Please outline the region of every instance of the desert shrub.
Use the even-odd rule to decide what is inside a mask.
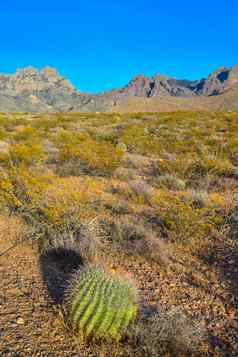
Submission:
[[[84,272],[79,271],[73,280],[67,301],[69,305],[70,320],[73,328],[80,330],[87,336],[93,335],[97,338],[112,338],[117,340],[121,339],[125,332],[129,323],[134,319],[138,310],[136,292],[134,288],[126,281],[115,277],[109,276],[103,271],[97,268],[93,268]]]
[[[234,207],[231,211],[226,218],[224,223],[230,228],[230,231],[232,238],[238,239],[238,207]]]
[[[133,199],[137,201],[137,202],[142,204],[145,203],[150,203],[152,195],[153,195],[153,188],[143,180],[133,180],[128,182],[128,185],[131,191],[132,200]]]
[[[145,237],[144,241],[142,241],[142,244],[138,244],[135,249],[136,254],[140,256],[145,258],[148,262],[155,262],[165,267],[167,267],[171,264],[171,260],[172,256],[169,248],[167,243],[151,230],[148,230]]]
[[[82,171],[86,173],[106,175],[112,173],[120,164],[121,159],[123,155],[123,151],[117,148],[113,145],[109,143],[105,142],[99,142],[95,141],[90,138],[84,138],[86,139],[76,145],[67,144],[62,147],[60,151],[60,164],[65,163],[72,162],[72,165],[77,165],[81,168],[80,175]],[[69,175],[71,174],[69,171]]]
[[[72,187],[71,184],[76,182],[58,182],[58,186],[54,176],[32,174],[27,170],[22,168],[21,170],[14,170],[9,176],[5,175],[5,182],[2,178],[0,182],[1,193],[0,197],[11,211],[20,214],[30,226],[32,231],[31,234],[32,238],[39,240],[41,251],[60,248],[70,249],[80,253],[86,262],[90,260],[96,253],[97,241],[96,228],[96,224],[90,223],[97,213],[94,212],[93,193],[85,192],[82,190],[86,190],[86,186],[77,192],[77,187]]]
[[[133,169],[138,174],[145,176],[151,175],[153,176],[157,175],[161,173],[160,160],[146,156],[136,154],[126,153],[124,157],[123,158],[123,166],[129,169]]]
[[[145,124],[144,123],[142,124],[132,125],[126,129],[125,129],[123,134],[121,137],[122,142],[124,142],[127,146],[129,151],[141,154],[143,155],[148,154],[159,154],[161,150],[161,146],[160,141],[156,136],[150,134]]]
[[[51,130],[57,128],[59,124],[60,124],[58,119],[56,118],[42,115],[42,116],[36,119],[32,122],[32,127],[38,129],[36,130],[41,130],[42,132],[47,133]]]
[[[46,172],[33,171],[21,166],[18,168],[12,168],[7,172],[3,170],[0,179],[0,204],[12,213],[17,213],[28,223],[31,228],[31,238],[39,240],[41,251],[60,248],[69,249],[79,252],[85,261],[91,260],[96,254],[98,245],[97,234],[97,223],[95,219],[99,213],[102,214],[100,199],[101,192],[100,183],[89,178],[83,181],[76,178],[66,179],[58,179],[53,175]]]
[[[217,176],[228,177],[236,177],[237,173],[237,168],[233,166],[229,159],[225,159],[221,160],[215,159],[210,159],[208,160],[207,160],[209,167]]]
[[[90,138],[88,134],[85,132],[73,132],[65,130],[61,128],[57,133],[57,134],[54,139],[55,143],[59,148],[63,148],[67,145],[69,145],[73,146],[78,144],[81,142]]]
[[[212,192],[209,196],[209,203],[211,207],[216,208],[225,209],[225,207],[229,200],[229,197],[228,199],[229,193],[227,196],[223,194],[216,192]]]
[[[18,165],[22,164],[29,165],[39,164],[43,162],[46,158],[46,154],[41,145],[32,143],[27,143],[29,144],[15,144],[10,146],[9,155],[9,159],[10,163],[14,165]]]
[[[39,132],[37,129],[30,126],[28,126],[21,128],[21,129],[14,132],[13,135],[13,139],[17,142],[31,142],[37,140],[39,140]]]
[[[168,189],[175,190],[184,190],[186,185],[184,181],[170,174],[166,174],[164,175],[158,176],[156,179],[156,184],[157,184],[161,187],[167,187]]]
[[[57,163],[59,156],[59,151],[55,145],[54,144],[54,143],[47,139],[42,142],[42,146],[44,150],[47,154],[48,158],[47,159],[47,163]]]
[[[121,167],[118,167],[114,172],[113,176],[118,179],[122,181],[128,181],[133,179],[133,177],[135,174],[133,169],[129,169]]]
[[[84,251],[83,255],[87,258],[95,254],[96,234],[96,219],[99,214],[103,214],[103,206],[100,198],[102,194],[102,184],[100,187],[100,182],[90,178],[82,179],[74,177],[68,178],[56,178],[53,183],[43,189],[37,202],[37,206],[39,214],[33,222],[35,230],[35,234],[40,240],[42,249],[56,248],[61,246],[66,248]]]
[[[147,319],[139,320],[139,322],[133,326],[134,330],[131,334],[134,334],[134,338],[137,337],[137,355],[154,357],[161,356],[177,356],[185,353],[190,355],[194,353],[198,353],[202,351],[202,344],[206,337],[206,330],[200,322],[193,321],[185,316],[178,308],[172,308],[168,311],[160,307],[159,311]]]
[[[237,175],[237,171],[236,167],[234,167],[230,161],[225,159],[218,159],[210,157],[205,157],[201,160],[193,161],[187,170],[187,176],[191,179],[195,179],[201,177],[203,177],[210,174],[223,177],[232,177]]]
[[[121,200],[115,199],[117,200],[111,200],[107,202],[105,202],[105,207],[110,210],[115,214],[126,214],[130,213],[131,210],[127,200]]]
[[[197,191],[193,190],[188,193],[188,200],[193,207],[197,209],[201,209],[205,207],[209,200],[207,192],[203,191]]]
[[[119,220],[119,218],[117,222],[112,222],[112,226],[110,230],[112,240],[121,244],[121,245],[126,242],[127,243],[143,239],[145,238],[146,230],[142,222],[138,222],[138,220],[132,216],[125,216]]]
[[[62,163],[61,160],[59,160],[57,161],[56,172],[58,176],[63,177],[74,176],[78,177],[86,174],[85,169],[80,160],[73,158],[75,159],[64,160]]]
[[[4,131],[1,127],[0,130],[0,140],[5,140],[7,137],[7,133],[5,131],[5,129]]]
[[[194,160],[187,169],[187,171],[186,176],[189,177],[190,180],[200,178],[198,177],[203,177],[207,175],[209,173],[210,169],[210,168],[205,165],[205,163],[200,160]]]
[[[31,170],[23,165],[21,165],[16,167],[12,166],[7,170],[1,170],[0,183],[0,199],[11,212],[17,212],[15,211],[24,212],[29,211],[31,215],[35,215],[38,210],[39,204],[39,199],[46,188],[51,183],[55,176],[46,171],[36,170]]]
[[[236,147],[232,151],[230,155],[230,159],[231,163],[235,166],[238,166],[238,145],[236,142]],[[1,138],[1,133],[0,136]]]
[[[115,251],[122,252],[131,256],[141,257],[149,262],[155,262],[164,265],[168,266],[170,263],[170,258],[171,256],[167,244],[149,228],[144,226],[143,222],[135,217],[129,215],[120,218],[114,219],[109,219],[101,222],[101,226],[103,231],[103,236],[107,238],[111,246]]]
[[[94,133],[92,129],[90,131],[91,137],[97,141],[101,141],[108,142],[112,144],[116,144],[117,140],[117,135],[118,134],[114,133],[112,129],[102,128],[101,130],[97,128]],[[124,149],[122,146],[120,149]],[[126,151],[125,149],[124,151]]]
[[[62,250],[76,252],[74,253],[80,255],[81,261],[85,264],[94,260],[97,255],[99,247],[99,242],[97,234],[97,228],[91,227],[90,222],[83,222],[79,219],[75,218],[75,219],[72,218],[67,224],[60,226],[56,226],[45,220],[35,224],[33,234],[38,238],[40,245],[40,249],[42,253],[46,253],[50,251],[60,251]]]
[[[182,194],[175,195],[169,192],[164,191],[160,191],[152,197],[157,211],[157,215],[161,218],[164,223],[164,231],[168,239],[175,242],[179,242],[188,243],[195,239],[203,239],[209,236],[213,231],[217,229],[222,222],[222,218],[212,207],[196,208],[187,201],[186,197]]]
[[[20,214],[32,227],[32,237],[40,240],[42,249],[62,247],[84,251],[83,255],[88,258],[95,253],[94,245],[96,240],[92,238],[95,232],[95,225],[93,221],[98,215],[103,213],[103,207],[100,200],[102,192],[102,185],[100,181],[96,181],[90,178],[83,180],[76,178],[61,179],[57,178],[51,173],[44,171],[30,170],[23,166],[13,168],[7,171],[2,170],[0,180],[0,203],[4,206],[11,212]]]
[[[101,201],[101,197],[103,193],[104,185],[102,181],[89,177],[81,178],[70,177],[66,178],[56,178],[53,184],[47,187],[43,192],[40,207],[49,221],[56,225],[62,225],[68,223],[72,217],[79,217],[82,219],[94,218],[102,207]]]

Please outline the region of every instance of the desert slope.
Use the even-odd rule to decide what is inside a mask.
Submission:
[[[113,107],[111,110],[115,112],[170,112],[180,110],[208,111],[215,111],[238,110],[238,85],[236,85],[222,94],[221,95],[205,97],[206,96],[199,96],[190,98],[184,97],[174,97],[164,96],[148,98],[138,97],[133,97],[129,98],[125,101]]]

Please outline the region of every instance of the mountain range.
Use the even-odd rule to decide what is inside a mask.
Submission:
[[[206,78],[194,81],[190,80],[182,80],[159,74],[152,77],[143,75],[139,75],[134,78],[125,86],[121,88],[97,94],[84,93],[77,90],[70,82],[70,81],[59,75],[56,69],[50,67],[46,67],[42,69],[37,69],[33,67],[29,67],[17,70],[15,74],[0,74],[0,112],[37,112],[94,111],[166,111],[183,109],[202,110],[238,110],[238,65],[231,67],[223,67],[218,69]]]

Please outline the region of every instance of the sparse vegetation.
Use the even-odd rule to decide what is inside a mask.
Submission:
[[[238,113],[175,112],[171,113],[101,114],[97,113],[31,114],[0,114],[0,255],[20,242],[25,242],[21,252],[22,261],[26,267],[19,268],[24,276],[19,284],[13,278],[8,286],[0,285],[6,304],[10,304],[17,284],[20,288],[23,280],[33,279],[27,293],[23,292],[22,299],[27,303],[40,294],[33,291],[35,283],[38,291],[42,291],[42,278],[49,289],[47,273],[57,282],[69,284],[74,267],[82,272],[74,281],[71,298],[73,309],[70,314],[72,325],[83,331],[83,335],[111,337],[121,341],[114,341],[74,340],[74,332],[66,322],[70,318],[59,318],[58,314],[53,314],[42,303],[38,317],[59,325],[56,330],[60,338],[52,337],[52,343],[55,347],[56,354],[65,349],[67,353],[98,356],[102,353],[106,356],[177,356],[181,353],[194,353],[189,347],[196,346],[196,352],[204,356],[231,354],[238,349],[237,328],[231,319],[237,311],[236,281],[238,216],[237,212],[238,170],[237,151]],[[139,287],[138,318],[128,328],[124,339],[124,329],[135,311],[134,289],[123,282],[129,279]],[[1,343],[6,344],[9,337],[13,338],[4,315],[0,315],[0,323],[4,331]],[[168,312],[161,315],[152,312],[148,317],[143,310],[160,303]],[[195,333],[196,319],[205,319],[205,329],[212,338],[207,339],[206,332],[201,339],[200,329]],[[20,261],[19,257],[11,259],[9,254],[3,264],[8,267],[10,275],[13,265]],[[44,277],[40,277],[37,268],[39,253],[42,258]],[[91,265],[103,264],[104,272],[84,269]],[[80,264],[67,265],[68,256],[74,261],[80,258]],[[10,352],[25,354],[23,350],[11,346]],[[183,316],[168,311],[175,311],[173,306],[184,311]],[[38,337],[47,332],[43,322]],[[115,286],[115,293],[111,293],[106,286]],[[26,335],[27,340],[31,335],[25,328],[21,329]],[[29,346],[31,356],[36,352]],[[26,271],[34,268],[32,275]],[[29,262],[27,254],[32,254]],[[117,282],[118,275],[123,278]],[[191,315],[194,319],[191,327]]]
[[[186,185],[184,181],[175,177],[170,174],[164,174],[166,175],[162,175],[157,178],[156,183],[157,183],[159,187],[167,187],[168,189],[175,190],[184,190]]]
[[[135,334],[140,341],[142,351],[138,350],[138,354],[154,357],[163,356],[167,353],[174,355],[186,353],[191,355],[193,353],[198,353],[200,344],[203,339],[206,338],[204,328],[200,322],[194,322],[186,317],[178,308],[172,308],[168,311],[161,309],[153,315],[153,317],[149,318],[145,327],[142,321],[136,326]]]
[[[234,207],[231,211],[226,219],[225,223],[229,226],[231,233],[231,234],[234,239],[238,239],[238,207]]]

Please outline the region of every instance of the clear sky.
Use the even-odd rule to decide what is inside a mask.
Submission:
[[[224,65],[229,66],[238,63],[238,0],[162,0],[83,0],[35,0],[1,0],[0,5],[0,72],[14,72],[16,68],[32,65],[39,68],[46,65],[50,65],[57,68],[61,74],[68,77],[76,87],[84,91],[95,92],[121,86],[125,84],[135,75],[139,73],[150,75],[161,73],[183,78],[197,79],[205,76],[218,67]]]

